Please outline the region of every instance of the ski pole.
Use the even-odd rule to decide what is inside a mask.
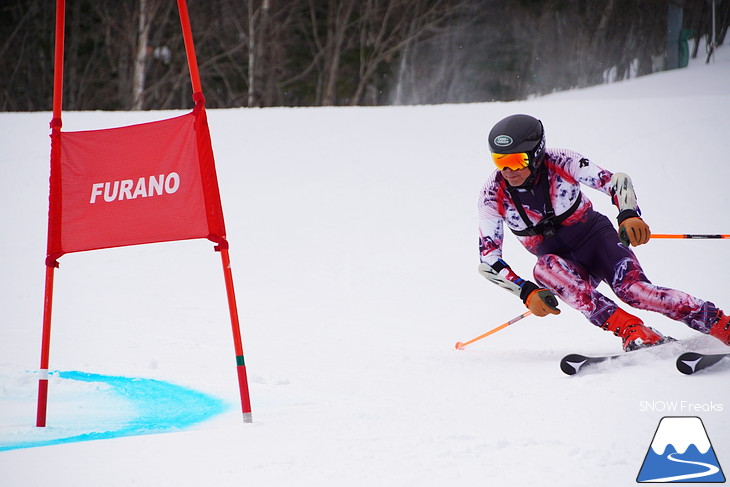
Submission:
[[[462,351],[465,346],[477,341],[490,335],[495,333],[520,320],[532,314],[532,312],[528,310],[522,314],[503,324],[477,337],[465,342],[456,342],[455,348]]]
[[[726,239],[730,238],[730,235],[726,234],[652,234],[650,238],[676,239]]]

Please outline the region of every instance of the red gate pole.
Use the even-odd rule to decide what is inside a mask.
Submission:
[[[232,274],[228,249],[220,245],[217,248],[221,254],[223,268],[233,335],[240,395],[244,422],[249,423],[253,422],[252,417],[250,397],[241,335]]]
[[[250,396],[241,336],[239,320],[228,248],[228,244],[225,240],[215,248],[221,255],[232,329],[240,395],[244,422],[251,423],[252,419]],[[192,35],[186,0],[177,0],[178,7],[193,91],[193,99],[196,104],[196,109],[204,104],[204,100]]]
[[[50,342],[51,320],[53,291],[54,267],[48,265],[46,269],[45,292],[43,318],[43,325],[39,381],[36,426],[39,427],[46,427],[46,419],[48,392],[48,374],[49,362]]]
[[[191,27],[186,2],[186,0],[177,0],[178,7],[183,34],[185,48],[187,56],[193,91],[193,98],[198,93],[202,93],[202,89],[194,46]]]
[[[54,272],[57,265],[57,260],[46,258],[46,267],[42,338],[36,424],[37,427],[46,427],[46,421],[48,390],[48,378],[53,292]],[[54,73],[53,118],[50,125],[52,130],[52,143],[51,156],[52,160],[60,157],[60,139],[63,79],[63,71],[65,16],[65,0],[56,0],[56,19]]]

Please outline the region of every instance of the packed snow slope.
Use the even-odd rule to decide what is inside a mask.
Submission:
[[[0,484],[7,487],[246,486],[586,486],[633,485],[661,416],[701,416],[721,465],[730,466],[730,364],[690,378],[677,373],[673,361],[681,349],[722,350],[722,344],[658,315],[636,311],[647,323],[681,340],[676,347],[644,352],[580,376],[566,377],[557,364],[567,354],[619,352],[619,339],[590,325],[580,314],[564,306],[561,316],[527,318],[458,352],[453,343],[473,338],[524,312],[521,301],[478,276],[476,197],[492,169],[486,136],[493,123],[511,113],[529,113],[544,121],[549,146],[573,148],[606,168],[631,174],[645,218],[655,233],[729,233],[730,47],[724,46],[710,65],[698,60],[688,68],[624,82],[511,103],[368,108],[282,108],[209,110],[209,117],[229,241],[253,405],[253,424],[241,422],[234,354],[220,258],[208,240],[186,241],[64,255],[56,272],[48,428],[34,428],[41,333],[48,195],[50,113],[0,113],[0,225],[4,229],[0,245],[0,444],[12,447],[0,453]],[[730,310],[730,240],[654,240],[636,250],[652,282],[678,288]],[[104,383],[72,380],[77,373],[159,381],[204,394],[226,404],[194,426],[171,427],[160,433],[94,440],[139,420],[139,408]],[[106,128],[167,118],[181,112],[65,112],[64,131]],[[523,277],[530,277],[534,259],[508,235],[504,256]],[[18,444],[86,434],[90,440],[21,449]],[[596,207],[612,218],[617,214],[605,195],[585,188]],[[150,397],[146,408],[167,407],[174,397]]]

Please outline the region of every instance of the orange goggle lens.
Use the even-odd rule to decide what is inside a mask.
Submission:
[[[500,171],[506,168],[517,170],[527,167],[529,164],[529,158],[527,153],[502,154],[492,153],[492,157],[495,164]]]

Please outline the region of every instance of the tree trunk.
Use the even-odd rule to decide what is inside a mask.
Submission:
[[[340,65],[345,38],[349,21],[354,5],[354,0],[330,0],[327,13],[327,33],[325,49],[323,86],[322,87],[322,105],[326,106],[335,105],[337,102],[337,95],[336,88],[339,75]]]
[[[133,68],[132,105],[131,110],[142,110],[144,105],[145,73],[145,68],[148,52],[149,31],[150,27],[150,19],[148,19],[148,0],[139,0],[137,42],[137,47],[135,60]]]

